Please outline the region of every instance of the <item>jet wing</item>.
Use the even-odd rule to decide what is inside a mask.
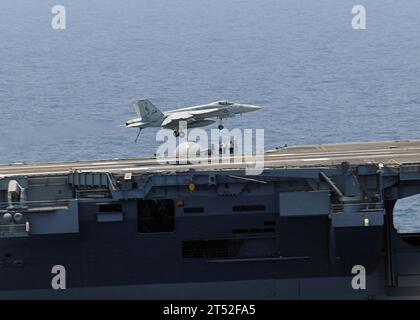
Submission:
[[[176,124],[177,122],[185,120],[185,121],[194,117],[194,115],[188,112],[178,112],[180,113],[175,113],[171,114],[165,118],[161,125],[163,127],[172,126],[176,126]]]
[[[219,109],[215,108],[211,109],[199,110],[193,110],[186,112],[176,112],[172,113],[168,116],[165,119],[162,123],[162,127],[167,127],[176,126],[179,121],[186,121],[192,119],[197,116],[201,118],[206,117],[210,117],[215,116],[214,113],[220,111]]]

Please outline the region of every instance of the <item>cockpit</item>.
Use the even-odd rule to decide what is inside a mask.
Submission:
[[[233,103],[226,100],[224,101],[219,101],[218,104],[222,106],[226,106],[233,105]]]

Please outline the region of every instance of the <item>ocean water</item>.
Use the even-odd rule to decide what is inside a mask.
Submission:
[[[88,0],[1,0],[0,8],[0,163],[115,158],[148,156],[154,153],[157,146],[154,129],[145,130],[137,144],[133,142],[137,132],[119,126],[134,115],[129,101],[136,98],[147,98],[163,110],[226,99],[260,105],[264,108],[257,113],[227,121],[227,127],[264,128],[266,149],[286,144],[291,145],[380,140],[419,139],[420,105],[420,0],[363,0],[359,1],[265,0]],[[412,231],[420,226],[415,203],[411,202],[396,213],[404,222],[401,231]],[[351,29],[352,6],[361,3],[367,9],[367,30]],[[51,9],[56,3],[66,7],[66,30],[52,30],[51,25]]]

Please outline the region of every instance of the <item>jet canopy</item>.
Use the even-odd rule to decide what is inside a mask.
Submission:
[[[224,101],[220,101],[216,102],[218,105],[225,106],[233,105],[233,102],[232,102],[225,100]]]

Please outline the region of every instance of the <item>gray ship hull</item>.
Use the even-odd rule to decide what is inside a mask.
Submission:
[[[100,165],[85,163],[71,164],[72,170],[65,164],[0,166],[0,298],[61,299],[87,298],[170,299],[351,299],[420,298],[420,235],[399,235],[393,225],[392,214],[397,200],[420,192],[420,143],[404,143],[330,146],[289,149],[266,155],[268,164],[261,176],[249,176],[236,166],[211,167],[168,166],[151,165],[152,159],[139,160],[135,168],[131,160],[104,162]],[[54,290],[54,265],[65,268],[65,290]],[[354,266],[362,266],[366,273],[366,288],[354,288]],[[397,157],[411,161],[406,164],[393,162]],[[316,152],[324,155],[312,164]]]

